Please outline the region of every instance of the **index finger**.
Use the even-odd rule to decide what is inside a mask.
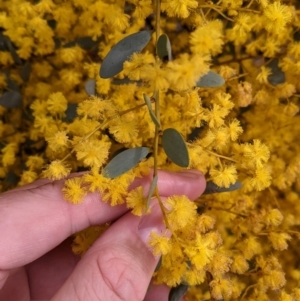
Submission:
[[[14,191],[0,196],[0,219],[1,223],[0,238],[0,270],[6,270],[22,266],[36,259],[55,247],[72,234],[84,229],[92,225],[99,225],[114,220],[124,214],[128,209],[123,205],[112,207],[108,204],[101,201],[99,193],[88,193],[81,204],[77,205],[70,204],[63,199],[62,191],[64,180],[56,181],[40,186],[20,191]],[[193,199],[200,195],[205,190],[205,181],[203,176],[200,172],[180,173],[175,173],[160,171],[158,175],[158,188],[161,195],[166,196],[182,193]],[[149,187],[151,182],[151,175],[140,179],[135,179],[131,186],[134,187],[138,186]]]

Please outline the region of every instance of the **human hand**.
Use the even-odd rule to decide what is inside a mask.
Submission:
[[[81,204],[77,205],[70,204],[64,200],[61,193],[64,181],[52,181],[44,179],[28,185],[11,190],[0,195],[0,301],[42,300],[61,301],[128,301],[167,301],[169,289],[163,285],[158,286],[152,285],[147,292],[151,277],[159,259],[153,255],[147,244],[148,236],[153,229],[159,232],[165,229],[159,207],[154,204],[151,214],[141,217],[133,216],[124,205],[113,207],[99,200],[99,193],[89,193]],[[200,196],[205,188],[205,180],[202,174],[196,171],[188,171],[176,173],[160,171],[158,177],[158,189],[162,198],[173,195],[186,195],[192,200]],[[81,259],[72,253],[69,236],[90,226],[103,224],[110,221],[115,221],[110,227],[92,246]],[[141,179],[137,179],[131,184],[131,188],[142,186],[146,192],[151,184],[151,175]]]

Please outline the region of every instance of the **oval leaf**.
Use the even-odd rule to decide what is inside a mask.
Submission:
[[[172,56],[171,45],[170,41],[167,35],[166,34],[162,34],[159,38],[156,45],[157,53],[158,57],[163,61],[170,61],[172,60]]]
[[[177,286],[172,288],[171,289],[169,293],[168,301],[178,301],[183,297],[186,292],[188,288],[188,285],[184,284],[181,284]]]
[[[151,31],[142,31],[130,35],[126,37],[117,43],[110,51],[104,59],[100,68],[100,77],[105,78],[109,78],[114,76],[119,73],[123,70],[123,63],[130,58],[131,55],[136,52],[140,52],[148,43],[151,37]]]
[[[11,42],[10,38],[6,36],[5,35],[6,41],[6,43],[7,47],[11,54],[15,63],[20,65],[22,64],[22,60],[21,59],[17,53],[15,48]]]
[[[15,91],[10,91],[6,92],[0,96],[0,105],[1,105],[7,108],[13,108],[21,106],[22,102],[22,98],[20,93]]]
[[[162,256],[160,256],[160,258],[157,264],[154,272],[157,272],[160,268],[162,264]]]
[[[68,122],[72,122],[77,116],[77,109],[78,105],[77,104],[69,103],[68,104],[67,109],[65,113],[65,118],[62,120]]]
[[[85,49],[89,49],[97,45],[98,41],[94,41],[91,37],[82,37],[70,42],[69,42],[64,45],[64,48],[70,48],[75,46],[78,45],[82,48]]]
[[[150,205],[151,199],[157,185],[158,177],[156,174],[152,181],[149,191],[148,198],[147,198],[146,213],[148,210]]]
[[[220,75],[213,71],[209,71],[208,73],[203,76],[197,81],[196,86],[199,87],[203,87],[207,88],[212,87],[217,87],[222,86],[225,82],[225,81]]]
[[[187,147],[185,142],[183,138],[180,133],[176,130],[172,128],[170,128],[163,131],[162,140],[162,145],[165,152],[170,160],[174,163],[182,167],[188,167],[189,165],[189,155]]]
[[[88,80],[85,84],[85,89],[88,95],[95,95],[96,91],[96,83],[95,79],[92,79]]]
[[[236,190],[242,187],[242,185],[241,183],[237,181],[236,183],[232,184],[227,188],[217,186],[216,184],[211,181],[208,181],[206,185],[206,188],[203,194],[208,194],[224,192],[228,192]]]
[[[20,72],[20,75],[24,82],[27,82],[29,79],[31,70],[31,66],[29,61],[26,61],[26,62],[23,66]]]
[[[111,178],[115,178],[123,174],[128,171],[134,167],[143,159],[147,156],[149,152],[149,148],[147,147],[138,147],[136,148],[132,148],[124,151],[115,156],[107,165],[103,170],[103,175],[106,177]]]
[[[285,74],[279,66],[279,61],[277,58],[273,60],[266,66],[271,69],[272,72],[273,73],[268,76],[268,80],[271,85],[276,86],[285,82],[286,80]]]
[[[144,100],[148,108],[150,116],[155,125],[159,128],[160,128],[160,123],[157,118],[152,108],[151,101],[149,97],[145,94],[143,94]]]
[[[137,84],[135,85],[139,86],[143,83],[142,82],[141,80],[135,81],[136,80],[131,80],[127,77],[122,78],[124,79],[113,79],[112,82],[113,85],[122,85]]]

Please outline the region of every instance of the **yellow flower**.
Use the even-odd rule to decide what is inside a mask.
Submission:
[[[44,170],[43,175],[46,178],[48,178],[52,180],[57,180],[61,179],[65,177],[70,173],[71,169],[67,167],[65,163],[64,163],[59,160],[53,160],[46,168],[46,170]]]
[[[267,226],[275,226],[275,227],[280,225],[281,224],[283,220],[283,216],[281,212],[277,209],[271,209],[266,215],[264,218],[264,222],[265,222]]]
[[[58,131],[60,132],[56,132],[54,136],[48,137],[46,138],[46,142],[47,140],[49,146],[53,151],[57,151],[63,147],[65,147],[67,146],[69,141],[68,142],[68,137],[66,132],[64,131]]]
[[[67,107],[67,101],[63,94],[61,92],[57,92],[50,95],[47,101],[47,108],[49,113],[54,116],[58,114],[60,115],[64,113],[66,111]]]
[[[238,274],[243,274],[249,269],[249,265],[247,261],[244,257],[245,256],[239,255],[234,255],[233,258],[233,262],[231,267],[231,271]]]
[[[190,15],[191,10],[196,8],[198,5],[197,1],[193,0],[163,0],[161,3],[161,9],[166,12],[168,16],[172,17],[177,16],[175,17],[186,18]]]
[[[78,144],[76,148],[76,156],[78,160],[82,160],[84,166],[95,168],[100,168],[106,161],[107,160],[111,143],[103,140],[94,139],[90,139],[88,140]]]
[[[223,28],[223,23],[219,20],[214,20],[212,21],[206,22],[202,24],[196,30],[191,33],[190,38],[191,49],[193,53],[197,53],[215,55],[219,54],[222,50],[222,47],[224,43]]]
[[[21,176],[20,183],[19,181],[18,185],[21,186],[34,182],[38,177],[37,173],[33,171],[27,170],[23,172]]]
[[[132,212],[135,215],[140,216],[144,213],[145,213],[147,199],[143,197],[143,187],[139,187],[129,192],[126,198],[126,201],[127,207],[132,209],[131,213]]]
[[[64,197],[66,200],[74,204],[78,204],[82,202],[85,195],[86,195],[86,191],[85,190],[82,186],[83,180],[82,182],[82,178],[78,177],[74,177],[76,178],[72,178],[65,181],[65,184],[62,190]]]
[[[291,9],[287,6],[277,1],[268,5],[267,5],[263,12],[264,16],[266,19],[265,23],[264,21],[265,28],[268,32],[273,33],[279,33],[292,19],[292,14]]]
[[[243,129],[240,125],[240,121],[236,119],[234,119],[229,125],[229,134],[232,141],[236,141],[241,134],[243,133]]]
[[[282,251],[288,248],[288,246],[287,241],[292,239],[292,238],[289,234],[285,233],[281,233],[271,232],[270,234],[269,232],[268,238],[270,241],[274,249],[277,250]]]
[[[160,255],[166,255],[171,249],[170,238],[166,236],[166,233],[160,235],[156,232],[155,231],[151,231],[148,243],[151,248],[152,248],[153,252],[153,254],[157,256]]]
[[[167,213],[167,217],[169,221],[172,226],[172,229],[175,230],[182,228],[189,224],[193,223],[195,220],[197,215],[196,211],[197,207],[195,203],[191,202],[186,196],[175,196],[168,197],[165,203],[168,209]]]
[[[75,234],[75,237],[72,246],[72,250],[75,254],[83,256],[86,252],[99,237],[102,233],[103,234],[108,227],[108,223],[104,225],[98,226],[92,226]]]
[[[248,143],[244,144],[242,148],[243,150],[243,156],[248,160],[253,162],[256,166],[257,167],[262,167],[264,163],[268,161],[270,154],[268,147],[259,140],[258,139],[254,139],[252,144]]]
[[[225,166],[222,170],[212,169],[210,170],[210,174],[214,183],[218,185],[219,187],[223,187],[227,188],[232,184],[234,184],[237,180],[237,171],[235,166],[233,165],[229,165],[231,166]]]

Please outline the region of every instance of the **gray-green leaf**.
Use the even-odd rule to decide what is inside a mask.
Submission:
[[[0,105],[1,105],[7,108],[15,108],[21,106],[22,102],[22,98],[20,93],[16,91],[10,91],[3,93],[0,97]]]
[[[157,185],[158,177],[156,174],[152,181],[149,191],[148,197],[147,200],[146,211],[147,211],[150,205],[151,199]]]
[[[95,95],[96,91],[96,83],[95,79],[92,79],[88,80],[85,84],[85,89],[88,95]]]
[[[157,272],[160,268],[162,264],[162,256],[160,256],[160,258],[158,262],[154,272]]]
[[[159,38],[157,42],[156,49],[157,47],[157,54],[159,58],[163,61],[171,61],[172,59],[172,53],[170,40],[166,34],[162,34]]]
[[[147,156],[149,152],[149,148],[147,147],[139,147],[135,148],[132,148],[124,151],[115,156],[107,165],[103,170],[102,174],[106,177],[111,178],[115,178],[123,174],[128,171],[134,167],[143,159]]]
[[[143,94],[144,100],[148,108],[150,116],[155,125],[159,128],[160,128],[160,123],[155,114],[153,110],[151,105],[151,101],[149,97],[145,94]]]
[[[182,167],[188,167],[189,165],[189,155],[187,147],[185,142],[182,136],[177,130],[172,128],[169,128],[163,131],[162,140],[162,145],[165,152],[170,160],[174,163]]]
[[[169,293],[168,301],[178,301],[183,297],[186,292],[188,288],[188,285],[184,284],[181,284],[177,286],[172,288],[171,289]]]
[[[199,87],[207,88],[212,87],[217,87],[222,86],[225,82],[223,78],[220,75],[213,71],[209,71],[208,73],[203,76],[197,81],[196,86]]]
[[[112,80],[112,84],[115,85],[122,85],[137,84],[135,85],[139,86],[143,83],[142,82],[141,80],[135,81],[137,80],[131,80],[127,77],[122,78],[124,79],[117,79],[117,78]]]
[[[77,109],[78,105],[77,104],[69,103],[68,104],[67,109],[65,113],[66,117],[62,120],[68,122],[72,122],[77,116]]]
[[[17,53],[15,48],[11,42],[11,41],[9,37],[6,37],[6,43],[7,47],[11,54],[15,63],[20,65],[22,64],[22,60],[21,59]]]
[[[211,181],[208,181],[206,185],[206,188],[203,194],[208,194],[224,192],[228,192],[236,190],[242,187],[242,185],[241,183],[237,181],[236,183],[232,184],[227,188],[217,186],[216,184]]]
[[[139,52],[147,45],[151,38],[151,31],[142,31],[130,35],[126,37],[120,41],[114,46],[112,48],[103,61],[100,68],[100,77],[105,78],[109,78],[114,76],[119,73],[123,70],[123,63],[130,58],[131,55],[136,52]]]
[[[266,66],[271,69],[272,72],[273,73],[268,76],[268,80],[271,85],[276,86],[285,82],[286,81],[286,77],[285,74],[279,66],[279,60],[276,58],[275,58]]]
[[[23,66],[20,72],[20,75],[24,82],[28,81],[30,76],[31,68],[30,62],[28,61],[26,61],[26,62]]]
[[[97,45],[98,41],[94,41],[91,37],[82,37],[70,42],[69,42],[64,45],[64,48],[70,48],[75,46],[78,45],[82,48],[85,49],[89,49]]]

